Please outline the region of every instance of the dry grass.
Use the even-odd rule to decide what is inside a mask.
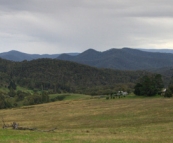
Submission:
[[[71,101],[64,101],[38,105],[34,106],[30,106],[13,109],[5,110],[0,110],[0,114],[5,119],[6,123],[17,122],[22,126],[29,127],[35,127],[39,129],[48,129],[56,127],[59,128],[53,133],[46,133],[35,131],[16,131],[9,129],[0,129],[0,142],[7,143],[23,143],[36,142],[40,143],[65,142],[75,143],[86,142],[101,142],[105,143],[109,142],[124,143],[151,143],[173,143],[173,137],[172,135],[173,131],[173,99],[153,98],[145,98],[143,99],[118,99],[114,100],[96,99],[85,100]]]

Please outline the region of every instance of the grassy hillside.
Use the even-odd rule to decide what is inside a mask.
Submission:
[[[173,138],[172,134],[173,130],[172,125],[173,127],[173,112],[172,107],[173,103],[173,99],[157,98],[124,98],[122,99],[109,100],[101,99],[75,100],[69,100],[65,101],[39,105],[33,106],[29,106],[13,109],[4,110],[0,110],[0,114],[5,120],[6,124],[10,124],[14,121],[19,123],[21,127],[22,126],[29,127],[35,127],[44,130],[56,127],[58,128],[53,133],[49,132],[29,131],[20,131],[9,129],[0,129],[0,141],[4,143],[43,143],[41,142],[50,143],[54,142],[87,143],[91,142],[100,143],[116,143],[160,143],[173,143]],[[2,127],[2,122],[0,124]]]

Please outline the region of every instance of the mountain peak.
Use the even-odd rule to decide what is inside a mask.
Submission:
[[[82,53],[87,52],[99,52],[94,49],[91,48],[87,50]]]

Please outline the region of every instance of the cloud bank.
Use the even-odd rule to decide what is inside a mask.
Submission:
[[[132,47],[133,48],[173,48],[173,33],[172,35],[173,27],[173,8],[172,10],[173,1],[171,0],[117,0],[62,0],[14,0],[10,1],[0,0],[0,52],[12,50],[16,50],[29,53],[40,53],[38,54],[48,53],[81,52],[89,48],[93,48],[99,51],[103,51],[112,48]]]

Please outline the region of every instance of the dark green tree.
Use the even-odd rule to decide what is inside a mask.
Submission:
[[[43,91],[41,95],[42,97],[42,103],[46,103],[49,102],[49,97],[47,92]]]
[[[11,88],[9,92],[8,93],[8,94],[10,97],[14,97],[16,94],[15,90]]]
[[[16,94],[16,99],[17,101],[21,101],[24,100],[25,97],[31,94],[27,93],[26,93],[20,90],[18,90]]]
[[[0,109],[4,109],[5,107],[5,97],[4,96],[0,94]]]
[[[160,74],[156,74],[153,81],[154,81],[155,88],[157,93],[160,94],[161,94],[161,91],[164,86],[163,79],[162,81],[162,76]]]
[[[134,94],[138,95],[142,95],[141,90],[142,92],[142,84],[141,83],[137,83],[134,88],[135,90],[134,89]]]
[[[11,80],[8,87],[10,89],[16,90],[16,84],[14,80]]]

